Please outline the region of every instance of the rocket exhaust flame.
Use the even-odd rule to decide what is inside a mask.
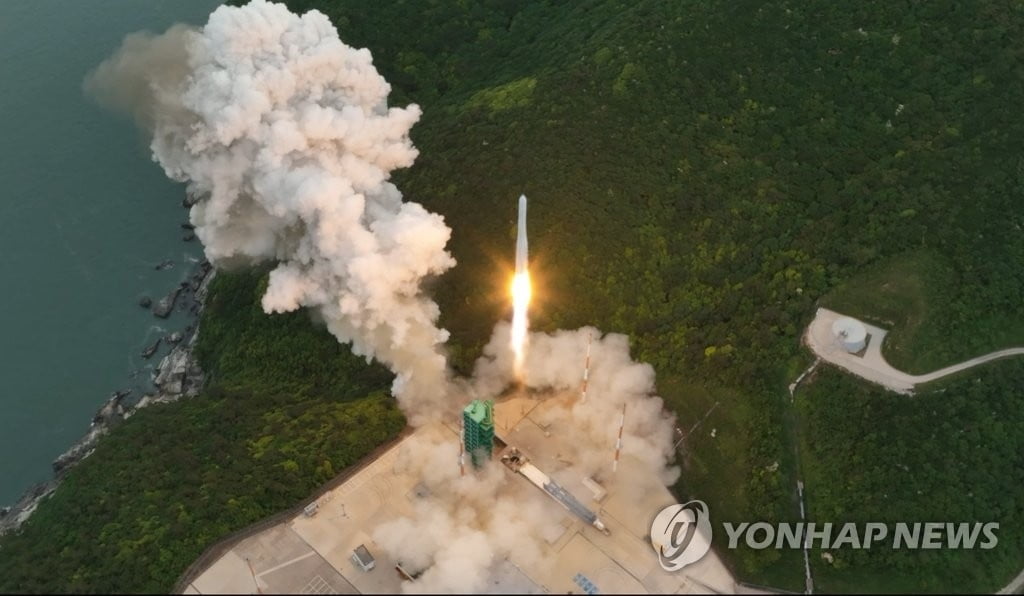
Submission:
[[[620,404],[629,403],[630,433],[620,418],[618,445],[629,445],[630,464],[609,488],[623,491],[624,497],[642,489],[641,474],[656,474],[661,484],[672,485],[678,478],[672,432],[675,422],[655,393],[654,368],[631,359],[628,337],[589,328],[530,334],[527,319],[531,291],[528,264],[525,197],[520,197],[515,278],[512,282],[515,328],[501,321],[467,379],[448,368],[444,347],[449,334],[437,324],[441,309],[421,286],[456,265],[446,248],[451,231],[440,216],[404,199],[390,179],[392,170],[409,166],[418,154],[407,134],[420,115],[419,107],[388,107],[389,86],[374,68],[370,51],[346,46],[326,16],[314,10],[299,17],[278,3],[252,0],[244,7],[220,6],[201,29],[178,25],[162,35],[134,35],[90,76],[85,87],[105,104],[131,112],[147,131],[153,156],[171,179],[188,183],[192,223],[209,259],[217,266],[273,262],[261,306],[269,313],[309,309],[319,314],[329,331],[356,354],[381,361],[396,374],[392,392],[412,426],[450,419],[466,395],[494,398],[517,380],[526,388],[567,394],[581,390],[579,364],[593,337],[594,370],[585,365],[586,407],[544,409],[544,423],[573,429],[566,456],[580,474],[591,475],[607,467],[608,438]],[[366,529],[386,554],[417,578],[405,591],[427,593],[482,592],[490,586],[491,564],[516,552],[518,560],[543,561],[549,550],[542,536],[561,520],[561,512],[506,491],[505,472],[492,465],[472,474],[465,470],[465,434],[460,431],[459,470],[449,463],[454,451],[447,436],[417,435],[417,449],[401,450],[401,464],[434,496],[418,498],[415,510]],[[583,513],[550,477],[538,487],[578,515]],[[530,375],[523,374],[526,345],[532,354]]]
[[[511,333],[511,345],[514,355],[514,377],[518,380],[522,380],[526,343],[528,331],[528,320],[527,313],[532,291],[528,269],[528,248],[526,224],[526,195],[521,195],[519,200],[516,254],[516,268],[512,283],[511,291],[513,304],[513,313]]]
[[[513,314],[511,334],[511,341],[514,354],[514,367],[515,377],[522,381],[528,325],[527,311],[531,295],[531,286],[528,272],[514,274],[512,285],[513,307]]]

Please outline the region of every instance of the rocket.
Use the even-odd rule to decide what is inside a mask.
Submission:
[[[513,311],[510,333],[511,348],[514,353],[513,371],[518,381],[523,379],[526,346],[529,326],[527,313],[531,295],[531,287],[528,269],[528,251],[526,221],[526,195],[521,195],[519,199],[517,238],[516,245],[515,272],[512,279],[511,292]]]
[[[528,247],[526,221],[527,200],[524,194],[519,197],[517,238],[516,251],[516,262],[515,273],[518,275],[527,271],[528,263]]]

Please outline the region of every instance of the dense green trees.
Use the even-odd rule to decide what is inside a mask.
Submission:
[[[325,396],[347,399],[364,396],[369,392],[388,387],[393,377],[386,368],[378,364],[367,365],[364,359],[353,356],[347,346],[340,344],[319,325],[312,321],[310,313],[302,312],[268,316],[262,310],[260,300],[266,288],[265,268],[222,275],[214,279],[211,293],[205,309],[196,354],[212,373],[214,391],[236,395],[261,394],[275,396],[283,402]]]
[[[661,391],[684,433],[711,412],[682,445],[683,477],[676,492],[709,500],[717,521],[794,519],[798,511],[795,498],[796,445],[804,439],[811,517],[869,516],[877,502],[829,495],[828,486],[849,486],[851,495],[904,481],[868,424],[874,419],[936,483],[1002,487],[1005,501],[980,501],[1019,538],[1021,484],[1006,466],[1022,466],[1008,448],[1020,440],[1020,410],[1004,409],[998,418],[972,417],[969,468],[943,463],[939,438],[911,454],[912,443],[929,435],[937,421],[921,404],[974,394],[974,385],[958,384],[918,402],[887,394],[824,402],[824,393],[859,394],[827,373],[810,385],[814,400],[794,411],[785,387],[811,359],[799,349],[799,335],[820,302],[894,325],[892,361],[916,372],[1024,341],[1024,240],[1018,190],[1024,178],[1023,122],[1012,108],[1024,100],[1020,7],[1002,2],[793,2],[620,0],[448,1],[288,0],[293,10],[320,9],[333,19],[346,43],[371,48],[378,68],[393,85],[392,104],[421,103],[425,114],[412,135],[422,155],[395,180],[407,196],[444,215],[454,232],[450,247],[460,264],[434,284],[455,368],[467,373],[497,319],[506,316],[517,196],[529,194],[535,327],[546,330],[587,324],[632,335],[634,355],[655,365]],[[253,282],[225,277],[204,325],[203,357],[215,365],[214,398],[163,410],[234,403],[233,416],[256,416],[249,407],[286,409],[293,395],[312,404],[366,374],[357,396],[384,386],[385,372],[356,365],[325,333],[312,331],[302,314],[265,318],[255,304]],[[1005,580],[1021,554],[1008,548],[990,559],[875,554],[868,560],[818,570],[825,586],[899,588],[986,590]],[[742,578],[799,590],[804,586],[801,560],[771,551],[723,553]],[[986,382],[985,398],[1019,399],[1021,390],[1003,364],[971,373]],[[274,434],[255,429],[235,439],[259,452],[263,435],[289,437],[293,429],[259,418]],[[950,490],[941,493],[949,511],[967,511],[973,497]],[[925,514],[920,498],[907,493],[905,513]],[[230,397],[264,391],[272,406]],[[850,445],[873,432],[871,449],[856,452]],[[110,534],[135,541],[148,534],[134,529]],[[1001,460],[989,479],[972,475]],[[261,361],[275,363],[271,371],[252,368]],[[2,554],[0,570],[13,569]]]
[[[843,590],[941,592],[970,586],[981,591],[995,591],[1019,571],[1024,555],[1024,511],[1018,491],[1024,484],[1024,434],[1020,430],[1019,417],[1024,405],[1024,392],[1007,390],[1024,375],[1024,361],[1006,360],[937,383],[913,397],[896,396],[827,367],[810,386],[798,393],[798,406],[803,419],[803,467],[808,493],[808,504],[816,522],[1000,522],[997,547],[991,550],[894,550],[886,546],[871,549],[831,551],[834,563],[826,563],[817,551],[811,554],[818,586],[825,591]]]
[[[1022,179],[1018,144],[1024,124],[1007,107],[1024,99],[1019,50],[1011,41],[1022,27],[1012,8],[999,3],[836,3],[607,1],[506,3],[502,2],[392,4],[312,1],[291,5],[320,8],[339,23],[345,41],[372,48],[378,68],[396,84],[395,102],[419,101],[426,109],[413,134],[422,156],[398,181],[408,196],[443,214],[454,230],[452,248],[460,264],[436,286],[457,367],[467,370],[495,320],[506,315],[506,271],[510,264],[516,195],[525,191],[531,198],[531,243],[538,299],[532,322],[543,330],[589,324],[632,335],[636,356],[655,365],[662,393],[687,430],[716,402],[720,404],[685,445],[685,472],[677,491],[709,499],[719,520],[788,519],[796,516],[792,437],[798,436],[785,387],[809,360],[799,352],[799,335],[820,299],[842,283],[861,284],[867,296],[885,289],[860,273],[921,278],[923,293],[895,316],[916,326],[894,332],[894,362],[914,371],[933,368],[1010,344],[1024,344],[1024,291],[1022,217],[1013,189]],[[799,563],[780,571],[774,554],[741,552],[730,558],[743,577],[799,589],[802,583]],[[505,97],[525,81],[532,86],[504,109],[494,110],[480,98]],[[430,63],[411,71],[402,57],[413,53]],[[1004,392],[1020,391],[1004,378]],[[933,573],[922,561],[921,577]]]

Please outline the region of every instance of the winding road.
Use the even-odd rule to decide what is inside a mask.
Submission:
[[[1013,356],[1024,355],[1024,347],[1003,349],[928,373],[920,375],[912,375],[894,368],[882,356],[881,347],[888,331],[861,321],[868,333],[868,344],[862,355],[851,354],[841,346],[832,332],[832,325],[835,320],[845,316],[829,309],[819,308],[814,319],[808,326],[804,335],[804,341],[819,359],[790,386],[791,397],[798,383],[822,360],[832,363],[851,373],[900,393],[911,394],[916,386],[995,360]],[[1001,590],[997,594],[1024,594],[1024,570]],[[802,481],[799,485],[802,494]]]
[[[920,375],[912,375],[894,368],[884,358],[880,350],[888,331],[861,321],[868,333],[868,344],[863,354],[859,355],[849,353],[840,345],[832,332],[832,325],[835,320],[845,316],[829,309],[819,308],[813,321],[809,324],[804,336],[804,341],[819,358],[836,365],[858,376],[903,394],[911,394],[917,385],[925,383],[995,360],[1013,356],[1024,355],[1024,346],[1000,350],[928,373]]]

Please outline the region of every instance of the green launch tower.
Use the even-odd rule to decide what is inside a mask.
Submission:
[[[466,451],[470,456],[473,466],[479,468],[492,457],[494,434],[493,407],[493,400],[473,400],[463,411],[464,445]]]

